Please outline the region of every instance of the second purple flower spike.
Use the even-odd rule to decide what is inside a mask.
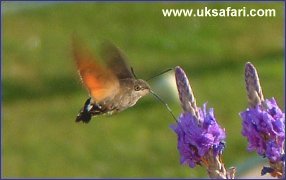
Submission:
[[[246,137],[248,141],[248,151],[256,151],[260,155],[269,159],[270,167],[263,167],[261,174],[263,175],[269,173],[274,177],[280,178],[284,176],[283,171],[285,167],[285,152],[284,148],[285,144],[285,115],[278,106],[274,98],[268,99],[264,99],[257,72],[255,68],[252,64],[248,62],[245,66],[245,79],[247,92],[248,96],[249,106],[246,110],[240,113],[240,115],[243,121],[242,122],[243,129],[242,130],[242,135]]]

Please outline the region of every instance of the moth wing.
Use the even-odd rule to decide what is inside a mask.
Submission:
[[[131,69],[128,65],[126,61],[127,58],[125,56],[120,49],[113,44],[109,42],[105,42],[103,45],[102,55],[108,66],[117,77],[118,79],[135,78],[132,72],[131,73]]]
[[[96,58],[93,57],[89,51],[74,40],[73,43],[73,51],[74,57],[77,67],[79,74],[83,83],[88,90],[90,94],[91,97],[97,102],[99,102],[108,97],[111,97],[115,95],[119,90],[119,81],[117,77],[112,71],[112,69],[110,69],[104,66],[98,62]]]

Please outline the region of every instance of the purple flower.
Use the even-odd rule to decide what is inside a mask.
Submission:
[[[211,150],[213,150],[213,155],[216,156],[221,154],[224,148],[225,131],[218,125],[214,117],[213,108],[207,110],[205,102],[202,108],[198,108],[198,117],[195,116],[188,112],[185,112],[181,114],[177,123],[177,124],[170,126],[176,133],[178,137],[178,145],[177,145],[181,158],[181,164],[187,164],[192,168],[196,166],[196,164],[201,164],[202,158]]]
[[[216,121],[214,116],[214,112],[213,108],[207,109],[205,103],[202,108],[197,107],[195,98],[191,87],[188,79],[183,69],[178,66],[175,69],[175,75],[179,98],[183,112],[178,119],[175,124],[170,127],[174,130],[178,137],[178,141],[177,147],[180,154],[180,158],[181,164],[188,164],[192,169],[197,165],[201,165],[206,168],[207,171],[210,178],[221,179],[233,179],[235,175],[235,168],[233,167],[226,169],[222,160],[222,153],[225,147],[224,140],[226,135],[224,129],[221,128]]]
[[[283,149],[285,141],[285,115],[277,105],[275,99],[273,98],[271,99],[267,99],[262,102],[262,104],[259,104],[254,107],[249,108],[245,111],[240,113],[240,115],[243,121],[242,126],[243,124],[242,135],[248,138],[248,151],[257,151],[258,155],[266,156],[270,161],[274,162],[281,161],[282,155],[284,153],[284,149]]]

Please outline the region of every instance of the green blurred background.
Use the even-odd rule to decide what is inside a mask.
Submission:
[[[254,153],[246,152],[247,140],[241,136],[241,120],[238,113],[248,107],[244,83],[244,63],[250,60],[258,69],[265,98],[275,97],[280,107],[284,109],[284,44],[283,17],[284,3],[165,3],[138,3],[99,3],[91,2],[87,3],[23,2],[1,2],[2,14],[2,76],[2,141],[2,177],[183,177],[187,178],[206,177],[206,172],[200,167],[193,169],[180,165],[176,136],[168,126],[175,122],[165,108],[150,95],[143,98],[133,107],[113,116],[96,117],[88,124],[75,124],[75,117],[88,96],[87,92],[80,83],[71,54],[71,35],[75,32],[96,53],[101,42],[106,39],[112,41],[125,52],[138,77],[146,79],[166,69],[180,65],[188,75],[199,106],[208,101],[208,107],[214,107],[217,120],[227,131],[227,146],[224,153],[224,162],[227,167],[237,166],[239,174],[250,165],[246,161],[257,162],[262,160]],[[225,8],[229,6],[236,8],[276,8],[277,17],[237,18],[213,18],[163,17],[161,8],[202,8],[206,6],[213,8]],[[172,108],[177,117],[181,111],[173,80],[170,72],[149,82]]]

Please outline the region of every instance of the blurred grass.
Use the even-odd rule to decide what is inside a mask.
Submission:
[[[241,135],[241,122],[238,113],[247,107],[246,93],[244,86],[244,63],[249,60],[257,67],[265,97],[275,97],[280,107],[284,109],[284,64],[283,3],[148,3],[91,3],[39,3],[1,2],[3,26],[2,83],[3,165],[2,177],[183,177],[188,178],[205,177],[206,173],[200,167],[193,169],[179,165],[179,155],[176,148],[176,136],[169,127],[173,120],[161,104],[153,100],[150,96],[142,98],[135,106],[121,113],[108,117],[97,117],[89,124],[76,124],[73,120],[87,97],[87,93],[80,83],[70,53],[71,34],[75,32],[96,52],[99,44],[103,39],[109,39],[119,46],[127,55],[138,76],[145,79],[165,69],[179,65],[186,71],[199,105],[207,101],[209,107],[214,107],[217,120],[227,130],[227,147],[224,154],[224,161],[227,167],[235,166],[256,155],[246,151],[247,142]],[[276,8],[277,17],[265,18],[164,18],[161,12],[161,8],[200,8],[206,6],[213,8],[223,8],[229,6],[236,8]],[[165,98],[178,116],[180,109],[178,102]],[[163,94],[166,87],[162,87],[158,94]],[[155,80],[151,82],[153,86],[159,83]]]

